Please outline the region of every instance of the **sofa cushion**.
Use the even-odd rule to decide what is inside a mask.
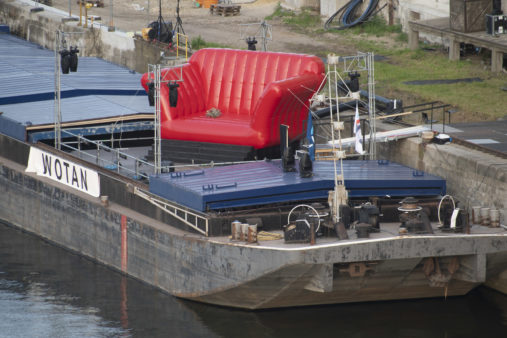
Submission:
[[[225,49],[202,49],[193,54],[189,61],[191,65],[197,67],[201,75],[207,108],[216,107],[227,115],[252,116],[259,99],[267,85],[272,82],[299,76],[304,73],[323,74],[325,70],[322,62],[318,57],[309,55],[268,52],[259,52]]]
[[[162,131],[161,135],[163,139],[170,139],[192,141],[242,145],[253,146],[257,148],[263,146],[258,140],[258,136],[248,123],[240,119],[219,118],[199,117],[195,117],[190,119],[180,119],[164,122],[160,125]]]

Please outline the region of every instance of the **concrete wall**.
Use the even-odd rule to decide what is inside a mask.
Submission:
[[[319,7],[319,0],[284,0],[281,4],[283,7],[291,9],[298,9],[308,7],[306,8],[311,8],[318,9]]]
[[[409,20],[425,20],[443,17],[448,17],[450,12],[450,0],[399,0],[398,2],[396,13],[404,29],[406,28]]]
[[[76,21],[62,22],[62,18],[67,18],[67,14],[51,7],[40,5],[46,9],[42,12],[30,13],[31,6],[27,3],[11,2],[0,2],[0,19],[10,26],[11,34],[19,36],[27,40],[38,44],[45,48],[54,50],[55,42],[55,31],[73,32],[66,37],[68,43],[79,46],[81,56],[91,56],[98,57],[140,72],[146,72],[148,63],[160,63],[160,55],[161,49],[144,41],[138,41],[120,31],[108,32],[107,28],[96,25],[92,28],[79,28]]]
[[[455,144],[441,145],[430,144],[424,145],[418,137],[389,143],[379,144],[379,154],[381,158],[388,159],[447,179],[447,192],[464,204],[470,212],[473,205],[500,209],[502,225],[507,223],[507,160]]]

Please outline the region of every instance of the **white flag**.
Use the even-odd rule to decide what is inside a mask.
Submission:
[[[360,154],[364,154],[362,141],[363,142],[362,138],[361,127],[360,122],[358,108],[358,104],[356,100],[355,122],[354,123],[355,144],[355,151]]]

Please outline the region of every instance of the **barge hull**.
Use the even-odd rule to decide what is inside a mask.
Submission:
[[[272,247],[263,245],[255,246],[232,242],[225,238],[205,237],[175,228],[162,212],[134,200],[136,196],[130,195],[127,181],[117,180],[113,193],[131,202],[130,206],[112,202],[107,206],[102,204],[99,199],[35,174],[25,173],[29,145],[0,135],[0,206],[0,220],[29,232],[86,257],[143,281],[176,296],[208,303],[251,309],[347,302],[444,296],[465,294],[478,284],[500,275],[505,268],[507,241],[505,235],[478,236],[466,235],[449,238],[434,238],[422,236],[361,241],[333,241],[325,245]],[[424,267],[424,259],[436,257],[444,268],[448,256],[459,258],[460,268],[446,286],[430,287],[428,278],[420,273]],[[355,264],[364,264],[372,269],[361,276],[351,276]],[[106,174],[100,173],[103,181]],[[135,210],[145,210],[144,214]]]

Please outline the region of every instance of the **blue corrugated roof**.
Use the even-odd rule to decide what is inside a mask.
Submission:
[[[297,172],[289,173],[283,172],[280,160],[278,160],[212,168],[182,173],[173,173],[150,177],[150,191],[171,200],[198,210],[217,209],[280,202],[320,198],[327,198],[328,192],[334,188],[334,170],[333,163],[326,161],[314,163],[314,175],[309,178],[301,178]],[[398,164],[373,161],[344,161],[345,186],[349,192],[349,197],[392,196],[423,196],[445,194],[445,180],[433,175],[423,174],[405,166]]]
[[[78,72],[61,75],[61,103],[63,122],[153,112],[153,108],[149,106],[146,94],[140,84],[141,75],[125,68],[97,58],[89,57],[79,57]],[[45,124],[54,122],[54,71],[55,63],[54,52],[8,34],[0,34],[0,111],[10,118],[24,125],[28,120],[33,124]]]

